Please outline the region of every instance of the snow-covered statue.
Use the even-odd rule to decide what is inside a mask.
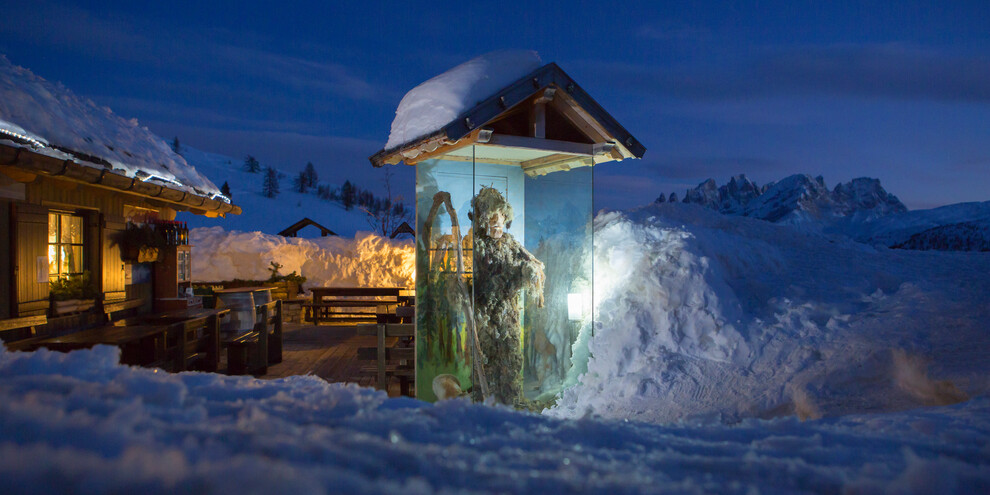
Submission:
[[[475,317],[488,393],[499,403],[518,406],[522,399],[521,307],[518,294],[523,290],[536,299],[538,307],[543,307],[544,265],[507,232],[513,217],[512,207],[496,189],[484,186],[472,201],[472,212],[468,215],[473,221],[474,277]],[[474,388],[475,399],[480,398],[480,386]]]

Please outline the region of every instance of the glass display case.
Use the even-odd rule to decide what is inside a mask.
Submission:
[[[568,152],[473,143],[417,163],[417,397],[429,401],[460,395],[525,408],[542,408],[560,392],[572,364],[572,346],[581,331],[591,326],[593,159],[591,153]]]

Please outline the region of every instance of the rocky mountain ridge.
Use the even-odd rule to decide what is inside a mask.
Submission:
[[[963,203],[927,210],[909,211],[899,199],[885,190],[878,179],[865,177],[838,184],[830,191],[822,176],[815,177],[805,174],[797,174],[760,186],[742,174],[733,177],[721,187],[711,178],[686,191],[681,202],[699,205],[727,215],[744,216],[793,226],[802,230],[845,236],[864,243],[902,249],[965,251],[990,251],[990,201],[982,203]],[[655,202],[678,202],[675,192],[668,199],[662,193]]]

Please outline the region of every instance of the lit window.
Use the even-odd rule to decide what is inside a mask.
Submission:
[[[48,243],[49,277],[53,280],[82,274],[84,270],[83,257],[84,250],[83,241],[83,220],[81,216],[60,212],[50,212],[49,216]]]

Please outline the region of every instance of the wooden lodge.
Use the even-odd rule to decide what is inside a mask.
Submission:
[[[0,274],[0,337],[6,342],[47,335],[60,335],[109,321],[110,315],[184,309],[186,299],[180,297],[180,285],[190,283],[191,249],[186,228],[174,219],[180,210],[213,217],[242,212],[210,182],[150,131],[27,71],[4,60],[0,60],[0,85],[6,89],[0,108]]]
[[[76,313],[100,305],[107,314],[117,309],[172,309],[170,301],[178,298],[179,283],[189,282],[189,246],[180,240],[173,240],[158,253],[158,262],[142,263],[122,252],[118,237],[129,222],[136,224],[173,221],[178,210],[211,216],[241,212],[239,207],[182,190],[127,177],[99,166],[84,164],[72,159],[58,159],[25,147],[0,141],[0,241],[6,256],[0,256],[0,277],[7,289],[0,301],[0,320],[38,316],[56,319],[66,313]],[[90,273],[91,295],[73,308],[66,309],[52,298],[52,285],[55,280],[81,276]]]

